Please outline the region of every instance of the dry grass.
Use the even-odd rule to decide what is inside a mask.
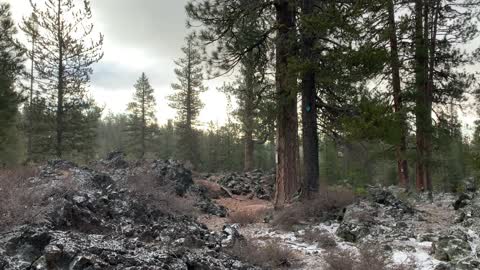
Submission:
[[[250,263],[254,265],[266,268],[273,269],[288,268],[297,265],[298,259],[294,252],[273,242],[268,242],[264,245],[256,244],[248,240],[244,240],[246,241],[237,242],[228,252],[232,255],[243,261]]]
[[[74,180],[70,172],[66,171],[54,182],[31,182],[32,178],[38,176],[39,170],[33,167],[19,167],[17,168],[0,170],[0,230],[8,229],[14,226],[29,223],[35,223],[45,218],[44,214],[51,208],[56,206],[51,202],[63,197],[68,193],[79,189],[78,185]]]
[[[316,244],[320,247],[324,249],[331,249],[336,247],[337,245],[335,239],[328,231],[316,229],[307,229],[309,230],[305,230],[305,232],[302,238],[305,242],[312,244]]]
[[[272,222],[273,225],[285,230],[292,230],[294,226],[307,221],[322,221],[340,218],[343,214],[343,209],[347,206],[355,202],[356,198],[354,192],[350,190],[342,188],[336,188],[320,193],[313,199],[292,205],[277,214]]]
[[[29,181],[30,178],[35,176],[39,173],[35,168],[25,167],[21,167],[13,169],[0,169],[0,230],[8,228],[12,226],[19,225],[32,220],[35,216],[36,205],[39,199],[33,191],[32,185]]]
[[[238,212],[233,212],[229,214],[229,223],[240,224],[238,225],[243,226],[256,223],[258,220],[257,215],[256,217],[253,213],[245,211],[236,211]]]
[[[129,177],[128,180],[128,189],[137,199],[164,212],[177,215],[198,216],[200,211],[195,206],[195,200],[190,196],[181,197],[176,195],[174,187],[151,175],[142,174]]]
[[[378,246],[367,245],[360,248],[359,254],[348,250],[332,249],[324,258],[327,264],[327,270],[411,270],[416,269],[415,264],[408,262],[401,264],[394,264],[386,254],[382,248]]]

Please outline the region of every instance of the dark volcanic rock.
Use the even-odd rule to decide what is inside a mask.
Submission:
[[[158,177],[161,181],[173,183],[177,195],[183,196],[193,184],[192,172],[186,168],[183,164],[177,161],[169,160],[157,160],[152,163],[151,167],[151,171],[154,176]]]
[[[197,222],[191,217],[174,215],[139,201],[118,183],[113,180],[108,173],[99,173],[89,169],[76,167],[73,163],[55,162],[44,168],[40,177],[34,180],[40,190],[48,190],[69,178],[74,184],[75,188],[69,188],[67,192],[59,190],[54,192],[58,194],[52,197],[50,192],[46,192],[43,200],[43,219],[12,229],[8,232],[0,232],[0,269],[173,269],[256,269],[235,259],[222,251],[227,235],[210,232],[205,226]],[[158,174],[173,181],[175,177],[185,177],[179,180],[182,184],[188,184],[188,172],[180,170],[180,173],[162,169],[157,162],[153,168],[158,170]],[[171,163],[167,163],[169,168],[176,167]],[[238,237],[232,229],[233,234],[232,238]]]
[[[210,177],[210,181],[215,181],[219,184],[228,189],[232,194],[237,195],[252,195],[259,199],[266,200],[270,200],[273,195],[275,180],[275,175],[272,173],[265,173],[261,171],[257,170],[252,172],[240,173],[232,173],[224,175]]]
[[[123,152],[119,151],[115,151],[108,154],[105,160],[102,161],[104,165],[105,165],[110,168],[117,169],[123,169],[128,168],[129,164],[128,163],[125,159],[125,155]]]
[[[407,239],[416,237],[412,233],[410,226],[412,226],[411,222],[405,222],[413,217],[415,212],[412,206],[396,197],[393,192],[387,189],[378,187],[369,188],[369,195],[367,200],[358,202],[347,207],[344,214],[342,222],[336,232],[336,235],[348,242],[360,242],[369,237],[375,239],[381,237],[388,239]]]

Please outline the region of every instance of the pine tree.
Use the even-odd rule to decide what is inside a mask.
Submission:
[[[200,94],[206,90],[203,84],[203,79],[202,60],[195,35],[189,35],[186,39],[186,46],[182,48],[184,57],[175,61],[176,66],[175,73],[178,79],[178,83],[171,84],[175,94],[169,96],[170,106],[177,111],[177,123],[178,145],[177,149],[179,158],[186,161],[196,162],[198,155],[198,146],[196,126],[199,114],[204,105],[200,98]]]
[[[18,136],[16,128],[18,116],[18,107],[23,98],[16,91],[15,85],[19,76],[23,70],[24,50],[20,44],[14,39],[17,32],[15,25],[11,17],[10,5],[5,3],[0,3],[0,166],[11,161],[16,155],[11,155],[15,152],[11,148],[16,145]]]
[[[77,151],[78,146],[84,143],[73,141],[80,138],[67,137],[76,133],[72,130],[66,129],[74,127],[66,122],[74,116],[76,120],[88,122],[88,113],[94,104],[88,98],[87,91],[93,64],[97,62],[103,57],[102,49],[103,38],[101,34],[97,41],[87,42],[93,32],[93,26],[90,22],[92,17],[89,0],[85,0],[80,4],[72,0],[47,0],[44,6],[40,7],[32,1],[33,12],[38,20],[38,36],[36,42],[38,60],[35,66],[48,109],[55,112],[55,119],[52,128],[55,132],[54,141],[52,142],[53,152],[57,157],[62,157],[66,152]],[[84,127],[83,122],[75,127]],[[83,115],[79,119],[78,114]]]
[[[286,202],[292,199],[299,186],[298,180],[298,118],[296,105],[297,101],[297,72],[290,64],[290,60],[297,56],[296,35],[296,21],[297,1],[284,0],[266,1],[244,0],[221,0],[204,0],[200,1],[190,1],[187,7],[187,13],[191,19],[202,23],[205,27],[201,32],[200,36],[204,41],[218,45],[218,49],[213,52],[210,62],[215,67],[225,71],[229,71],[235,68],[248,53],[256,48],[260,47],[270,40],[275,39],[276,59],[275,63],[276,81],[276,107],[275,111],[277,132],[277,164],[276,191],[275,204],[277,208],[282,208]],[[238,35],[242,28],[243,18],[250,18],[264,25],[263,31],[255,32],[246,39],[244,35]]]
[[[130,140],[132,147],[138,158],[143,159],[145,156],[147,149],[152,142],[154,133],[157,126],[157,121],[155,116],[156,110],[155,108],[156,104],[154,94],[154,90],[151,86],[145,73],[142,74],[135,84],[135,92],[133,96],[133,101],[128,104],[129,122],[127,130],[129,134]]]
[[[317,105],[316,96],[317,98],[315,76],[316,74],[314,58],[314,47],[316,39],[314,31],[309,28],[309,23],[314,17],[314,0],[304,0],[301,7],[302,13],[301,22],[302,52],[301,56],[305,66],[301,76],[302,110],[301,108],[302,116],[303,153],[303,172],[304,176],[303,183],[303,197],[310,198],[319,191],[320,172],[319,165],[319,141],[318,134]]]
[[[35,81],[35,74],[34,74],[36,59],[36,40],[38,36],[38,29],[37,24],[38,22],[35,14],[33,13],[28,19],[24,19],[22,24],[20,27],[21,29],[26,35],[28,37],[31,44],[30,48],[27,53],[30,61],[30,72],[26,74],[27,76],[26,80],[30,81],[28,92],[28,103],[25,110],[26,120],[27,149],[27,161],[33,161],[33,150],[34,124],[35,126],[34,119],[35,115],[33,110],[34,106],[34,98],[36,94],[34,89]]]

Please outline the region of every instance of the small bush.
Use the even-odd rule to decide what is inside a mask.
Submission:
[[[19,168],[11,169],[4,169],[0,170],[0,230],[2,230],[13,226],[22,224],[35,218],[36,214],[35,210],[39,199],[36,195],[31,187],[32,185],[28,180],[38,174],[36,168],[24,167]]]
[[[252,213],[245,211],[236,211],[238,212],[233,212],[229,214],[229,222],[231,223],[238,224],[242,226],[243,226],[256,223],[257,221],[257,217]]]
[[[320,247],[324,249],[331,249],[336,247],[337,245],[335,239],[328,231],[315,229],[308,229],[310,230],[305,230],[305,232],[303,236],[302,237],[305,242],[312,244],[316,244]]]
[[[181,197],[176,195],[174,187],[169,185],[152,175],[140,174],[142,175],[135,175],[128,178],[128,186],[129,190],[137,199],[146,204],[156,208],[163,212],[178,215],[196,216],[200,213],[195,206],[195,200],[190,196]]]
[[[350,190],[342,188],[334,189],[319,193],[315,199],[294,204],[280,212],[274,217],[272,224],[275,226],[285,230],[292,230],[295,225],[299,225],[306,221],[323,221],[342,218],[343,213],[343,209],[347,206],[355,202],[355,194]]]
[[[264,245],[256,244],[249,240],[245,240],[236,243],[228,252],[239,259],[260,267],[275,269],[292,267],[296,265],[298,259],[294,252],[288,248],[282,247],[277,244],[273,242],[268,242]]]
[[[327,264],[327,270],[411,270],[416,269],[415,263],[408,262],[401,264],[394,264],[386,254],[384,250],[379,246],[367,245],[361,247],[358,253],[348,250],[333,249],[324,258]]]

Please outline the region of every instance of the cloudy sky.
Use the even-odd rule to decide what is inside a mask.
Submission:
[[[184,43],[184,38],[188,32],[186,28],[186,16],[184,7],[188,0],[92,0],[92,9],[96,30],[104,34],[105,38],[104,45],[105,56],[94,68],[91,92],[99,104],[104,105],[107,111],[117,112],[124,112],[134,90],[133,85],[143,71],[147,74],[153,87],[156,91],[158,118],[161,124],[175,117],[175,111],[168,107],[166,96],[172,93],[170,85],[177,80],[174,74],[174,59],[181,57],[181,48]],[[205,82],[210,90],[203,94],[202,98],[206,106],[199,117],[202,122],[214,121],[220,124],[224,122],[226,117],[226,97],[215,89],[223,83],[220,79]],[[31,11],[29,0],[5,0],[11,4],[15,19],[19,21],[23,16],[28,15]]]
[[[103,60],[95,66],[92,84],[92,93],[98,103],[106,107],[106,111],[119,112],[124,112],[133,92],[133,85],[142,72],[146,72],[156,92],[158,117],[159,121],[163,123],[175,117],[175,111],[168,107],[165,97],[172,93],[170,85],[176,80],[173,70],[175,66],[173,60],[182,56],[180,48],[184,45],[184,38],[188,32],[186,28],[186,16],[184,8],[187,0],[92,0],[92,8],[96,30],[105,35],[105,42],[104,46],[105,56]],[[209,91],[203,94],[202,98],[206,106],[199,117],[202,122],[212,121],[221,124],[225,122],[226,114],[226,97],[216,90],[223,82],[219,79],[204,83],[209,87]],[[29,0],[5,0],[11,3],[13,12],[17,21],[31,12]],[[468,133],[472,132],[473,123],[477,117],[472,105],[460,112],[460,116]],[[467,49],[473,49],[480,46],[480,38],[469,45]],[[480,66],[476,65],[473,69],[480,72]]]

